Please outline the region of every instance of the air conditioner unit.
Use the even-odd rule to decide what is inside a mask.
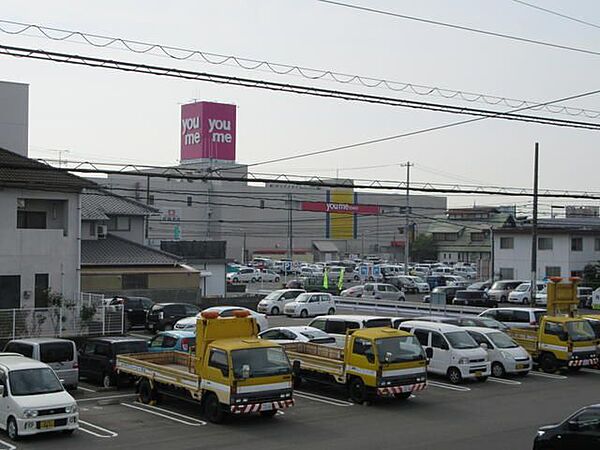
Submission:
[[[98,225],[97,228],[97,236],[99,239],[103,239],[106,238],[107,232],[108,230],[107,225]]]

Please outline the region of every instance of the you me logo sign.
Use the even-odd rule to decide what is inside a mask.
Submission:
[[[199,102],[182,106],[181,113],[181,160],[204,159],[235,160],[236,122],[236,106],[234,105],[206,102]]]

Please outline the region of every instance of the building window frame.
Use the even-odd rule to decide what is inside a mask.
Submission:
[[[110,216],[108,224],[108,231],[131,231],[131,216]]]
[[[571,251],[578,252],[584,251],[583,250],[583,238],[581,237],[572,237],[571,240]]]
[[[537,249],[541,251],[552,251],[553,249],[553,238],[551,237],[538,237]]]
[[[500,249],[514,249],[514,237],[500,237],[499,239],[499,243]]]

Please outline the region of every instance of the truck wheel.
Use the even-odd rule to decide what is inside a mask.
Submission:
[[[13,441],[17,441],[19,438],[18,429],[16,420],[12,417],[10,417],[7,422],[7,433],[9,438]]]
[[[273,409],[274,410],[264,411],[260,411],[260,416],[267,418],[272,418],[277,414],[277,410]]]
[[[271,315],[279,315],[280,312],[278,307],[273,307],[271,311]]]
[[[349,395],[353,402],[360,404],[364,403],[366,399],[366,389],[362,379],[356,377],[351,379],[348,386]]]
[[[502,364],[498,362],[494,362],[492,365],[491,369],[492,375],[493,376],[497,378],[503,378],[506,374],[506,372]]]
[[[307,310],[303,309],[300,314],[301,319],[302,318],[306,318],[308,317],[308,313]]]
[[[462,377],[461,373],[459,369],[455,367],[450,367],[447,372],[447,376],[449,380],[452,384],[458,384],[462,381]]]
[[[139,401],[144,404],[153,405],[157,403],[157,398],[156,391],[151,387],[150,383],[147,379],[143,379],[140,383],[138,388],[139,394]]]
[[[107,373],[104,373],[102,376],[102,387],[106,388],[107,389],[113,386],[113,379],[111,375]]]
[[[556,372],[558,368],[558,364],[556,359],[554,355],[552,354],[544,354],[541,359],[540,364],[540,366],[544,372],[549,373],[554,373]]]
[[[204,412],[207,419],[212,423],[222,423],[224,419],[225,415],[222,409],[218,399],[215,394],[209,392],[205,401],[204,408]]]
[[[330,308],[328,311],[328,315],[333,315],[335,314],[335,310],[334,308]]]

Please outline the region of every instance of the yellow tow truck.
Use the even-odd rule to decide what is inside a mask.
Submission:
[[[583,314],[582,317],[586,319],[590,324],[595,332],[596,338],[600,340],[600,314]],[[598,357],[599,355],[598,361],[594,367],[597,369],[600,369],[600,349],[599,347]]]
[[[427,382],[426,367],[427,361],[426,356],[418,340],[407,332],[385,327],[348,330],[343,348],[334,347],[323,344],[300,342],[284,344],[285,350],[292,364],[296,387],[304,380],[310,380],[345,385],[352,400],[357,403],[362,403],[374,397],[386,397],[406,399],[414,392],[425,389]]]
[[[531,354],[534,361],[538,363],[542,370],[549,373],[555,372],[559,369],[564,368],[574,371],[587,366],[596,366],[598,362],[598,345],[600,341],[591,325],[589,320],[577,314],[577,308],[579,301],[577,297],[577,290],[578,278],[570,278],[568,282],[563,282],[561,277],[552,277],[547,286],[547,315],[542,317],[537,329],[512,329],[508,332],[515,340]]]
[[[258,413],[263,416],[273,417],[279,409],[287,408],[294,404],[292,385],[292,372],[290,363],[281,346],[273,342],[257,339],[257,322],[244,311],[235,311],[235,317],[219,318],[217,313],[206,312],[197,321],[195,353],[186,353],[177,351],[121,355],[117,357],[116,368],[118,372],[126,373],[138,378],[138,391],[140,402],[154,405],[162,394],[197,400],[209,421],[219,423],[229,414],[239,414]]]

